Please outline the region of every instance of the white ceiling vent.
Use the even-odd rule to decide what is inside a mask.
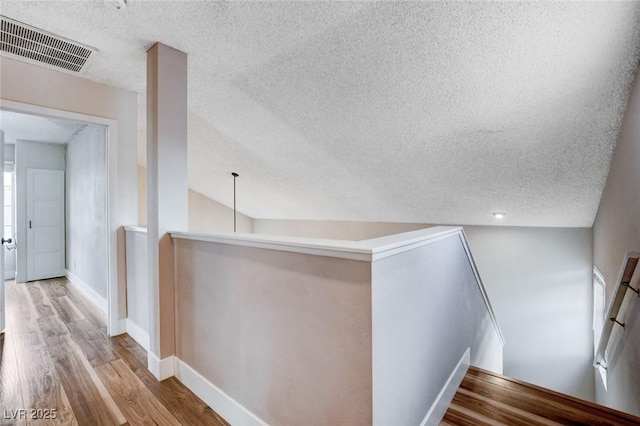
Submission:
[[[6,56],[54,69],[75,73],[82,73],[88,61],[97,50],[93,48],[65,39],[61,37],[30,26],[0,15],[0,53]]]

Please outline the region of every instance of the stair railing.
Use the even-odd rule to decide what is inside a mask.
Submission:
[[[610,304],[607,311],[606,320],[603,325],[603,328],[594,360],[594,367],[601,367],[606,369],[606,363],[605,352],[610,340],[614,325],[618,325],[624,328],[625,324],[618,319],[618,314],[623,302],[627,290],[634,292],[636,296],[640,296],[640,291],[637,284],[634,289],[632,282],[638,283],[640,280],[640,268],[637,268],[640,258],[640,253],[636,252],[627,252],[623,261]]]

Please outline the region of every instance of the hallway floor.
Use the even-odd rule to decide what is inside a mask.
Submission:
[[[6,331],[0,341],[0,425],[47,424],[90,425],[228,425],[225,421],[178,381],[174,377],[159,383],[146,368],[147,352],[126,334],[112,338],[106,336],[105,318],[93,305],[61,278],[21,284],[6,281]]]

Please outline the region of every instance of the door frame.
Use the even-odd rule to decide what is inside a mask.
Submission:
[[[16,177],[15,168],[15,164],[7,165],[5,161],[2,168],[3,178],[3,183],[6,184],[6,179],[4,179],[4,173],[11,173],[12,177],[11,194],[11,234],[12,244],[15,243],[16,237],[16,227],[15,223],[16,215],[16,198],[15,175]],[[16,272],[17,257],[14,251],[13,255],[13,272],[12,276],[7,277],[7,261],[6,263],[7,253],[11,253],[13,249],[5,251],[4,255],[5,261],[4,276],[4,280],[15,280],[16,276]],[[3,219],[6,221],[6,214]],[[4,222],[0,226],[4,227]]]
[[[106,126],[106,155],[107,185],[106,193],[107,225],[107,281],[108,285],[107,304],[107,332],[111,337],[125,332],[123,325],[124,320],[120,320],[120,306],[124,306],[118,280],[118,229],[116,225],[118,221],[116,182],[117,172],[118,121],[111,119],[61,110],[18,102],[0,99],[0,110],[4,110],[33,115],[75,120],[91,124]]]

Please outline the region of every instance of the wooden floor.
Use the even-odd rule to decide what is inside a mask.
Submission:
[[[440,425],[480,426],[485,425],[520,425],[525,426],[548,425],[583,425],[587,426],[608,425],[640,425],[639,418],[530,384],[479,369],[471,367],[464,379]]]
[[[105,320],[92,304],[62,279],[20,284],[8,280],[6,288],[6,331],[0,339],[0,425],[46,424],[87,425],[228,425],[223,419],[173,377],[159,383],[146,369],[147,357],[145,350],[127,335],[110,338],[106,335]]]

